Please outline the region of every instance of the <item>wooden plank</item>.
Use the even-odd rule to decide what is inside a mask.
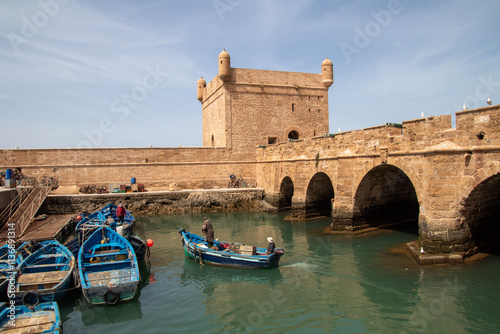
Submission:
[[[23,236],[18,240],[22,242],[31,240],[40,241],[45,240],[54,239],[63,227],[70,223],[71,218],[75,215],[49,215],[46,219],[32,222],[28,227],[25,232]],[[7,235],[3,233],[0,237],[0,242],[7,240]]]
[[[45,284],[46,282],[61,281],[67,276],[69,271],[50,271],[52,272],[29,273],[24,274],[20,275],[18,279],[18,283],[23,284]]]
[[[51,264],[47,264],[33,265],[29,265],[22,268],[39,268],[56,266],[70,266],[70,263],[55,263]]]
[[[35,315],[31,315],[27,314],[20,317],[16,318],[15,323],[15,327],[4,327],[2,330],[3,333],[15,334],[32,333],[40,333],[49,330],[55,321],[55,314]]]

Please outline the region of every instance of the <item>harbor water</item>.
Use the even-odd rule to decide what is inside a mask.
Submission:
[[[416,234],[403,231],[384,230],[371,234],[354,236],[325,234],[323,229],[330,224],[328,219],[304,222],[284,221],[284,214],[248,213],[214,213],[205,215],[214,223],[215,237],[223,241],[239,242],[267,248],[267,237],[272,235],[277,246],[286,250],[278,268],[257,270],[225,268],[199,264],[184,256],[179,229],[183,228],[192,233],[201,234],[202,214],[136,217],[135,233],[145,239],[154,239],[149,260],[141,264],[141,282],[139,295],[136,300],[111,306],[92,306],[86,302],[79,291],[73,290],[59,302],[65,333],[354,333],[500,333],[499,311],[500,307],[500,256],[490,256],[474,263],[459,265],[419,266],[404,251],[403,244],[416,239]]]

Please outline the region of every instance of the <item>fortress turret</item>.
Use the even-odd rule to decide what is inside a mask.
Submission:
[[[322,65],[322,81],[325,87],[328,88],[333,84],[333,65],[332,61],[328,59],[328,57],[326,57],[326,59],[322,62],[321,67]]]
[[[219,76],[222,81],[227,81],[229,80],[231,75],[230,72],[230,57],[228,53],[227,53],[225,49],[222,49],[224,50],[220,53],[218,58],[219,62]]]
[[[203,102],[203,96],[204,90],[206,86],[206,81],[205,81],[202,76],[197,82],[197,99],[201,102]]]

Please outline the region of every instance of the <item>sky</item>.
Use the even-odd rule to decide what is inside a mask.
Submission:
[[[208,84],[218,73],[217,57],[223,48],[231,55],[231,67],[313,73],[321,73],[321,61],[328,57],[334,64],[334,83],[329,90],[329,133],[362,129],[391,122],[398,123],[426,116],[453,115],[465,105],[470,109],[486,106],[487,96],[497,105],[500,100],[500,1],[360,0],[347,1],[311,0],[162,0],[107,0],[43,0],[35,1],[1,0],[0,5],[0,149],[104,147],[202,147],[201,103],[196,99],[196,82],[202,75]]]

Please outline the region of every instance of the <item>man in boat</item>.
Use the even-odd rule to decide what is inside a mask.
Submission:
[[[210,248],[213,246],[214,236],[214,230],[212,224],[208,218],[204,216],[203,221],[204,223],[202,227],[202,231],[205,235],[205,239],[209,248]]]
[[[267,250],[268,255],[269,254],[273,253],[275,249],[275,245],[274,241],[272,237],[268,237],[267,240],[269,243]]]
[[[119,205],[116,211],[116,215],[118,220],[118,222],[123,223],[126,212],[126,211],[122,204],[119,204]]]

